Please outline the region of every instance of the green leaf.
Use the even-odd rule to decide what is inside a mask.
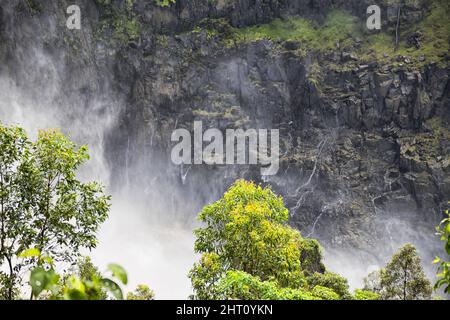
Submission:
[[[119,285],[115,282],[109,279],[105,278],[104,278],[101,280],[104,287],[118,300],[123,300],[123,294],[121,289]]]
[[[53,259],[49,256],[44,256],[43,258],[42,256],[42,261],[46,262],[47,264],[52,265],[53,263]]]
[[[64,294],[64,299],[67,300],[87,300],[87,295],[83,292],[79,290],[75,289],[68,289]]]
[[[37,297],[43,290],[49,290],[53,286],[57,284],[59,280],[59,275],[56,274],[54,270],[46,270],[41,267],[37,267],[31,271],[30,279],[30,283],[32,290],[33,296]]]
[[[39,249],[35,248],[31,248],[22,252],[17,256],[20,258],[26,258],[35,257],[39,257],[40,255],[41,254]]]
[[[127,274],[124,268],[117,264],[109,264],[108,266],[108,270],[109,270],[112,272],[113,276],[120,280],[124,285],[126,285],[128,281],[127,276]]]
[[[38,267],[39,268],[36,268],[31,271],[30,280],[30,284],[32,288],[32,292],[33,296],[37,297],[45,288],[47,285],[48,280],[46,275],[46,271],[42,268]]]

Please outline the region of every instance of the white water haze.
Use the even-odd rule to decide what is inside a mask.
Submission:
[[[86,63],[76,68],[68,69],[73,62],[64,49],[58,48],[48,51],[43,38],[36,36],[35,25],[24,24],[15,29],[15,21],[7,21],[5,33],[15,45],[10,54],[14,57],[11,62],[0,67],[0,121],[5,124],[15,124],[24,127],[33,138],[39,129],[59,128],[78,144],[87,144],[91,158],[86,166],[79,173],[82,180],[98,180],[107,186],[107,192],[112,195],[112,206],[109,219],[104,223],[98,235],[99,245],[90,255],[100,270],[105,270],[107,263],[119,263],[127,270],[130,283],[126,290],[133,290],[137,284],[147,284],[155,291],[157,299],[185,299],[191,294],[190,281],[187,274],[197,257],[193,251],[194,238],[192,231],[196,225],[194,211],[221,192],[204,181],[196,181],[209,196],[195,198],[180,194],[183,190],[176,186],[169,192],[161,191],[153,174],[147,170],[152,165],[138,166],[139,161],[127,162],[123,172],[113,172],[106,151],[112,141],[108,137],[117,126],[126,101],[122,95],[112,89],[108,67],[97,68],[93,63]],[[344,250],[338,252],[331,250],[325,251],[325,263],[330,269],[347,277],[352,288],[361,287],[363,277],[375,267],[373,261],[364,261],[364,257],[370,256],[384,264],[388,257],[384,252],[393,252],[406,242],[412,242],[425,252],[432,252],[434,248],[432,244],[433,236],[426,227],[422,230],[415,225],[416,221],[406,221],[410,218],[405,214],[403,220],[396,220],[388,215],[392,212],[385,212],[383,221],[379,219],[380,229],[386,228],[386,233],[382,237],[389,242],[392,248],[374,248],[364,256]],[[302,205],[302,199],[315,191],[312,180],[316,173],[317,159],[313,170],[301,185],[299,177],[299,198],[297,205]],[[46,30],[47,42],[58,37],[56,17],[48,17],[47,21],[40,21],[40,30]],[[183,185],[192,172],[190,167],[180,166],[180,174]],[[309,230],[305,230],[304,235],[314,237],[317,222],[323,217],[319,214]],[[145,183],[140,184],[129,178],[129,171],[140,176]],[[88,54],[106,54],[99,48],[87,47]],[[318,145],[318,160],[324,153],[325,140]],[[126,176],[126,181],[121,185],[116,185],[115,176]],[[190,203],[179,205],[173,200],[177,198],[189,199]],[[433,267],[428,263],[423,263],[429,275],[433,273]],[[126,153],[125,159],[129,158],[129,148],[115,152]],[[11,11],[3,16],[14,19]],[[215,188],[223,182],[217,179]],[[93,32],[84,32],[86,37]],[[135,155],[139,159],[143,155]]]
[[[77,92],[67,94],[66,88],[81,88],[89,82],[96,81],[95,77],[104,77],[106,80],[108,75],[97,75],[94,67],[84,66],[78,74],[84,74],[82,78],[72,77],[65,68],[65,52],[59,51],[53,55],[46,53],[41,39],[34,39],[31,31],[27,37],[12,30],[7,30],[13,38],[23,37],[14,49],[15,63],[10,74],[0,73],[0,119],[3,124],[12,125],[19,125],[25,128],[31,137],[35,138],[39,129],[58,128],[77,143],[88,145],[90,157],[88,163],[79,173],[82,180],[97,180],[106,185],[108,193],[112,193],[112,206],[109,219],[102,226],[98,236],[99,246],[89,254],[100,270],[105,270],[107,263],[118,263],[124,266],[128,273],[129,279],[127,290],[133,290],[137,284],[147,284],[155,291],[157,299],[186,299],[191,292],[190,284],[187,274],[194,261],[192,226],[178,225],[176,221],[169,225],[161,223],[156,216],[168,205],[167,200],[161,197],[160,202],[150,207],[129,195],[143,191],[141,186],[134,186],[133,190],[127,190],[128,186],[112,188],[110,179],[113,174],[105,157],[105,138],[108,133],[117,123],[118,117],[124,105],[122,99],[109,88],[107,83],[92,96],[87,97]],[[48,24],[51,36],[54,21],[49,19]],[[74,81],[71,85],[67,86],[68,79]]]

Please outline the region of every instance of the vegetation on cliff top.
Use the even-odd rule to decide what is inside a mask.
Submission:
[[[409,66],[413,68],[419,68],[432,62],[436,62],[441,66],[447,66],[445,56],[449,51],[450,23],[448,17],[448,5],[440,1],[434,1],[422,20],[418,24],[400,25],[400,42],[398,48],[395,48],[395,37],[390,27],[385,23],[380,31],[368,31],[365,26],[365,21],[359,17],[353,16],[346,11],[338,9],[331,10],[323,23],[299,16],[292,16],[282,19],[278,18],[269,23],[239,28],[228,27],[229,32],[222,32],[224,23],[228,23],[223,19],[204,19],[211,21],[206,28],[204,21],[191,32],[199,32],[203,30],[207,30],[210,39],[224,41],[227,46],[231,47],[243,43],[259,41],[266,39],[276,42],[290,41],[299,43],[298,53],[304,53],[310,51],[320,51],[338,50],[354,53],[362,63],[376,61],[397,65],[405,61],[397,61],[397,56],[402,56],[409,60]],[[407,40],[411,37],[417,37],[417,47]],[[215,30],[215,20],[221,21],[221,30]]]
[[[328,15],[325,23],[321,25],[314,21],[300,17],[290,17],[286,19],[276,19],[270,23],[237,29],[235,29],[237,37],[241,41],[248,42],[266,39],[277,41],[299,41],[302,47],[307,47],[322,50],[335,48],[337,43],[341,43],[341,47],[350,44],[351,38],[360,35],[357,18],[341,10],[332,10]]]

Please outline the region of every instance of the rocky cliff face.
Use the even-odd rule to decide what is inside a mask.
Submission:
[[[0,77],[9,79],[38,99],[41,91],[48,92],[44,75],[49,73],[48,64],[39,68],[34,55],[40,54],[57,66],[51,77],[58,82],[57,92],[45,96],[53,101],[63,101],[61,108],[68,128],[73,128],[75,119],[113,118],[112,124],[102,133],[106,154],[111,163],[113,183],[116,187],[127,185],[140,186],[133,192],[152,205],[162,202],[169,217],[191,221],[200,206],[218,197],[232,181],[240,177],[272,185],[275,191],[283,195],[291,216],[291,223],[307,236],[318,238],[331,255],[350,254],[365,266],[383,263],[384,258],[404,242],[413,242],[428,261],[438,250],[434,238],[434,227],[450,194],[450,133],[448,129],[450,110],[449,28],[437,20],[436,3],[407,0],[400,13],[401,37],[400,48],[394,52],[393,29],[396,23],[397,5],[382,1],[383,31],[372,34],[364,29],[368,1],[297,0],[233,1],[229,0],[199,1],[178,0],[164,8],[151,1],[79,1],[83,16],[81,32],[65,29],[65,9],[70,2],[25,1],[17,0],[0,4]],[[206,166],[178,167],[170,163],[170,136],[174,128],[192,128],[193,120],[202,120],[205,127],[280,129],[282,155],[279,173],[271,177],[261,177],[255,166]],[[100,106],[91,102],[100,98],[107,102]],[[23,84],[20,80],[31,75],[34,80]]]

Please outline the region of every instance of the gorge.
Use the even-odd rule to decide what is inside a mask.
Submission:
[[[38,129],[57,127],[79,143],[88,143],[92,164],[79,173],[82,177],[103,181],[114,198],[111,218],[100,234],[100,246],[92,254],[99,265],[114,260],[124,265],[137,279],[130,279],[133,286],[146,278],[160,298],[186,298],[191,291],[186,273],[194,261],[192,229],[199,224],[194,218],[204,205],[218,199],[236,179],[243,178],[267,185],[283,197],[290,214],[290,224],[308,237],[317,238],[323,246],[327,267],[347,277],[353,287],[360,286],[363,277],[376,266],[381,266],[403,243],[412,242],[421,254],[427,273],[431,278],[435,271],[430,261],[442,250],[434,229],[442,217],[442,211],[450,196],[450,83],[449,54],[450,28],[446,1],[406,1],[400,15],[400,47],[395,51],[396,1],[338,0],[171,0],[164,6],[154,0],[0,0],[0,122],[10,124],[20,124],[35,134]],[[192,132],[194,121],[202,121],[206,128],[280,130],[280,160],[278,173],[272,176],[262,175],[260,165],[228,165],[224,166],[176,165],[170,161],[173,129],[182,128]],[[382,8],[382,29],[366,30],[367,9],[374,2]],[[81,8],[81,30],[66,29],[67,8],[74,3]]]

